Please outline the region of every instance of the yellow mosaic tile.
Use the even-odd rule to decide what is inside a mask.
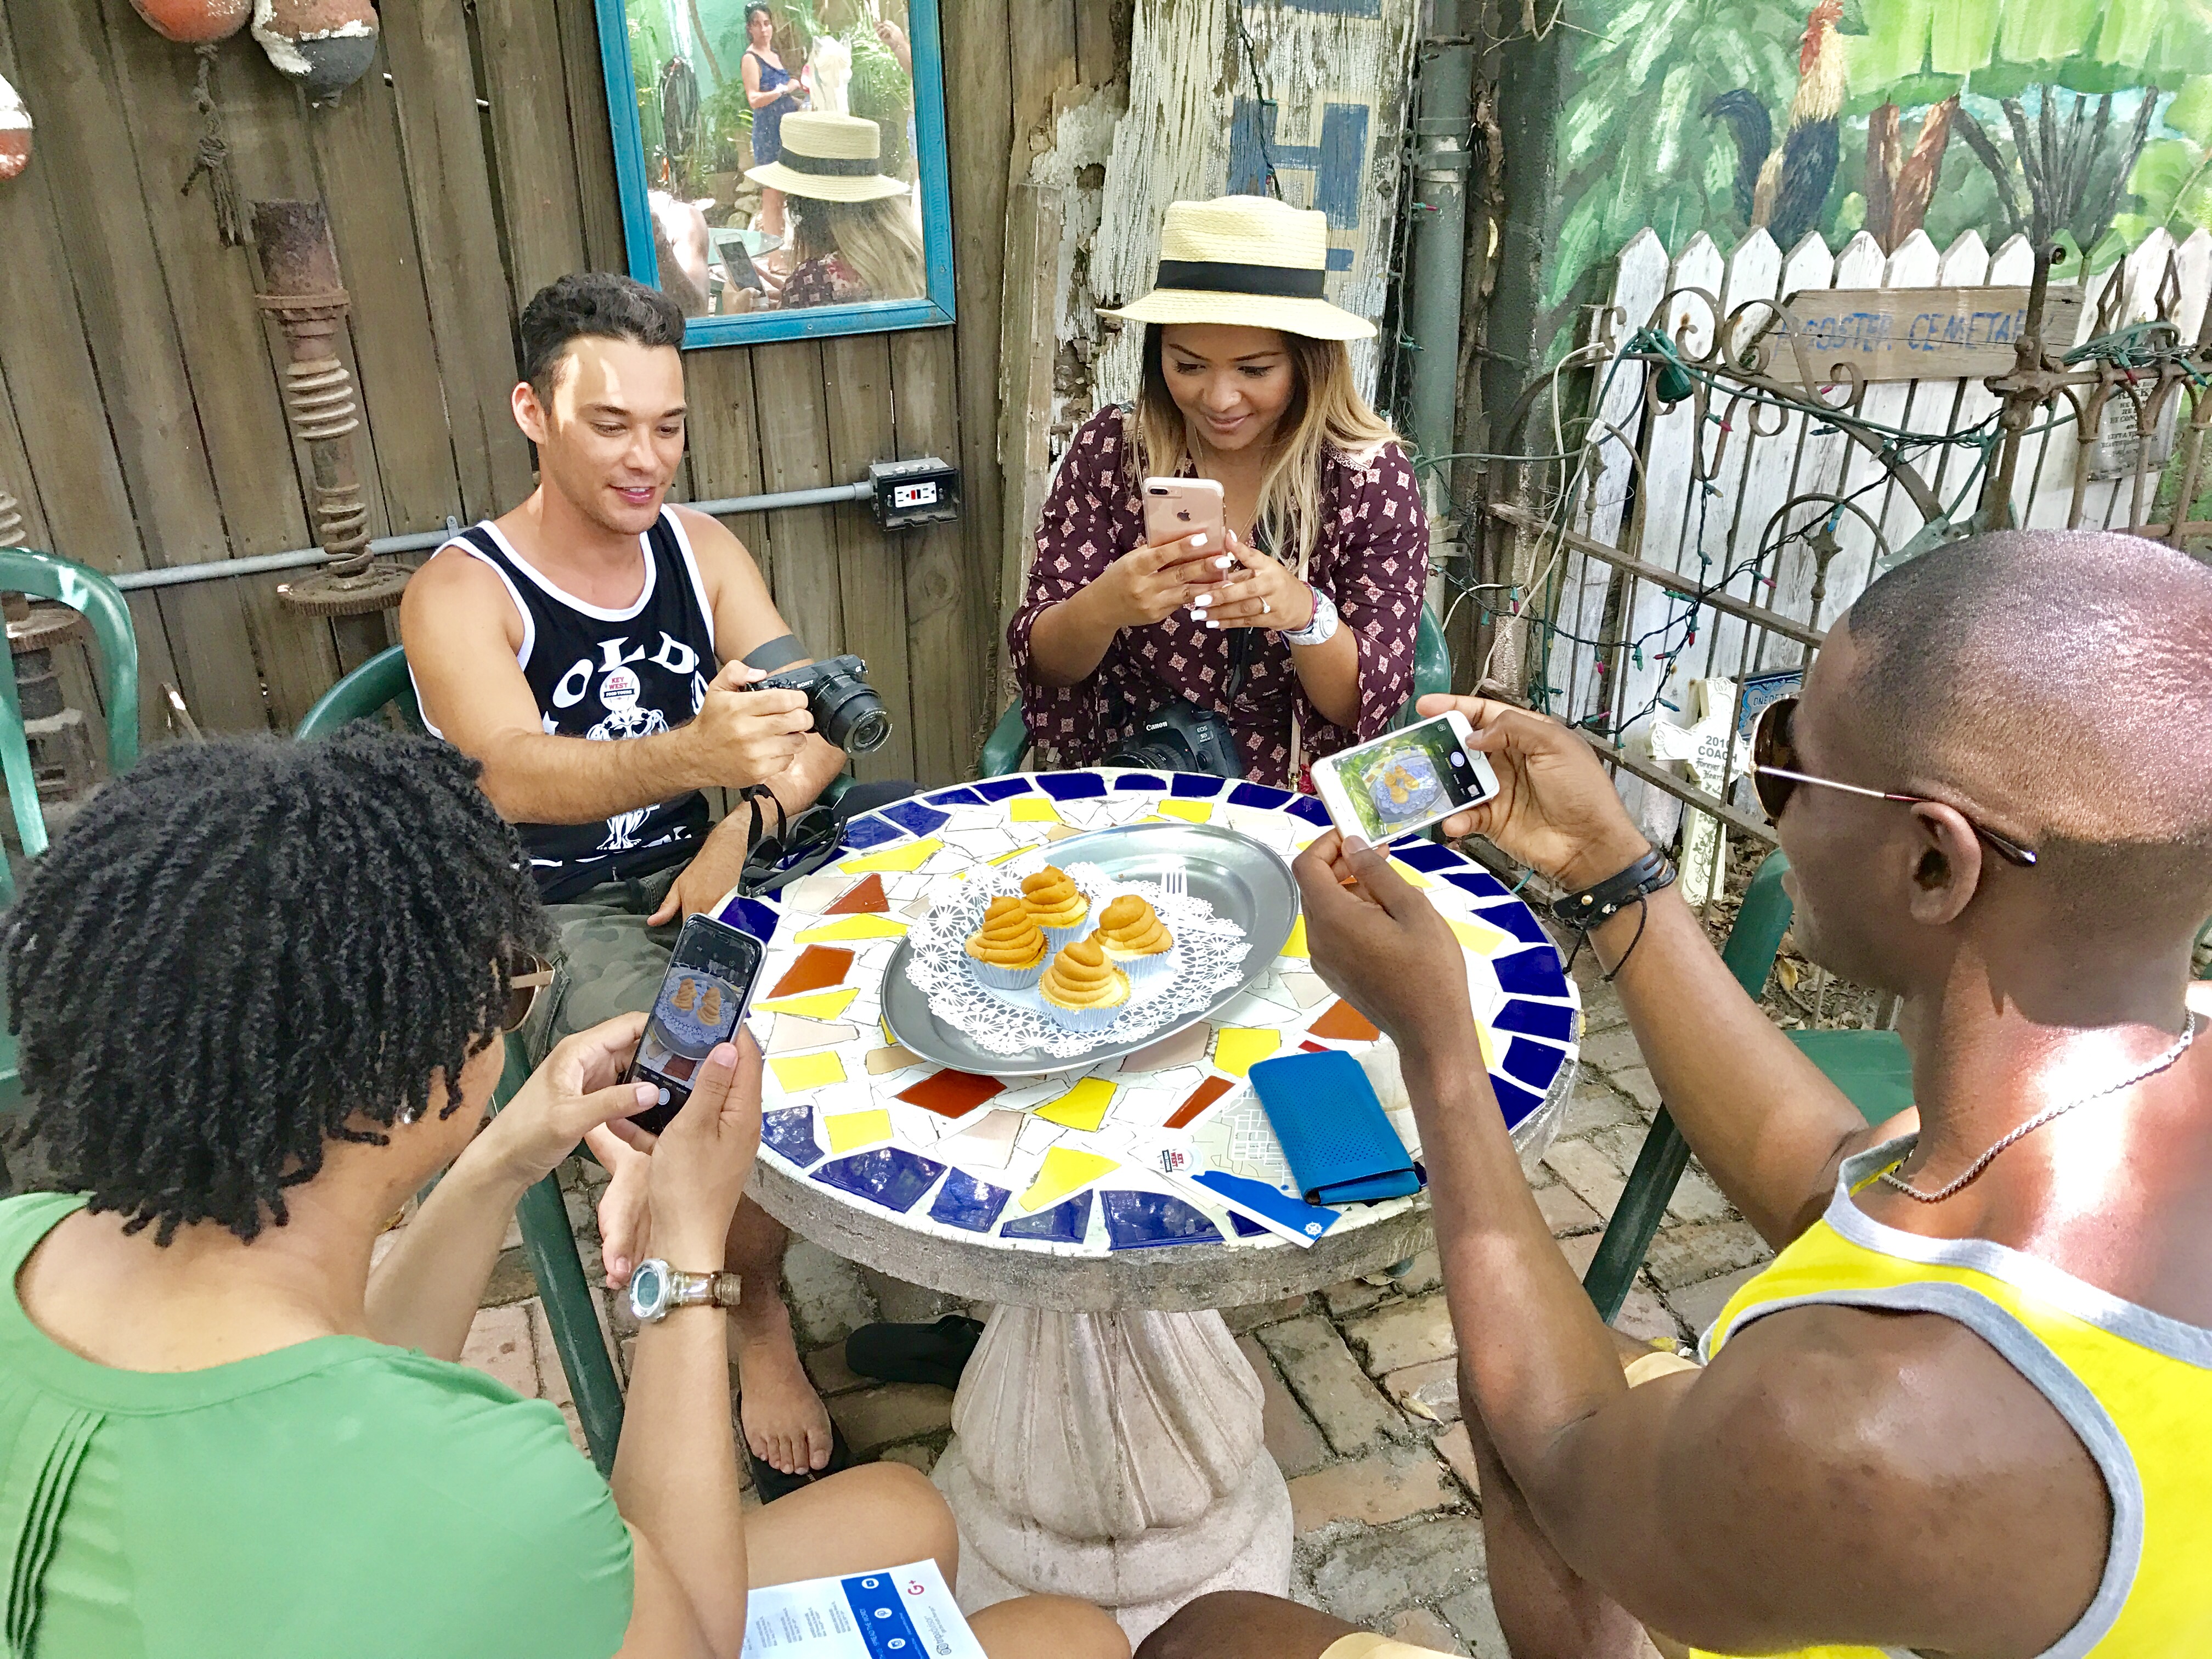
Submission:
[[[1218,1034],[1213,1059],[1215,1067],[1232,1076],[1246,1077],[1250,1066],[1272,1055],[1283,1043],[1283,1033],[1273,1028],[1223,1028]]]
[[[1447,918],[1451,929],[1466,948],[1485,957],[1493,957],[1511,937],[1501,930],[1480,921]]]
[[[822,1053],[769,1059],[769,1063],[784,1092],[794,1094],[846,1080],[847,1075],[840,1053],[833,1049]]]
[[[897,843],[879,853],[866,854],[844,860],[836,866],[841,872],[860,874],[873,872],[911,872],[916,871],[946,844],[937,837],[924,837],[908,842]]]
[[[796,943],[804,944],[856,941],[902,937],[908,933],[908,923],[878,915],[854,915],[805,931],[796,935]]]
[[[1089,1076],[1078,1081],[1066,1094],[1035,1109],[1034,1115],[1085,1133],[1099,1130],[1115,1093],[1115,1085],[1103,1079]]]
[[[1046,1151],[1036,1181],[1017,1200],[1024,1212],[1033,1212],[1068,1197],[1120,1167],[1119,1161],[1110,1157],[1055,1146]]]
[[[1182,800],[1164,799],[1157,803],[1156,814],[1163,817],[1201,823],[1210,822],[1213,808],[1212,803],[1200,800]]]
[[[791,1014],[803,1018],[825,1021],[833,1020],[842,1014],[858,994],[857,987],[766,1000],[755,1006],[769,1012]]]
[[[1062,823],[1050,799],[1037,795],[1016,797],[1012,803],[1011,821],[1016,823]]]
[[[890,1139],[894,1134],[890,1111],[879,1109],[824,1115],[821,1121],[829,1139],[829,1149],[832,1156]]]

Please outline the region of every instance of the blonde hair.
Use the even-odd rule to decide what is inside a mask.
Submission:
[[[1278,331],[1291,362],[1293,392],[1267,441],[1271,454],[1262,478],[1255,523],[1279,558],[1292,556],[1302,575],[1316,544],[1321,523],[1320,479],[1325,452],[1333,451],[1342,459],[1362,459],[1396,436],[1392,427],[1369,405],[1355,386],[1346,343]],[[1125,422],[1128,462],[1133,477],[1170,475],[1187,456],[1195,465],[1201,459],[1165,379],[1163,360],[1164,331],[1172,325],[1148,324],[1145,336],[1141,388]]]
[[[926,292],[926,271],[922,245],[905,196],[888,197],[855,203],[835,202],[793,195],[790,199],[795,255],[803,263],[836,255],[849,267],[873,300],[921,297]]]

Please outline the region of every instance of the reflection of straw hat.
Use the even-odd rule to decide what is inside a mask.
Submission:
[[[1348,340],[1371,337],[1373,324],[1326,301],[1327,222],[1322,212],[1296,210],[1280,202],[1253,196],[1231,196],[1204,202],[1177,202],[1166,209],[1155,289],[1129,305],[1101,313],[1144,324],[1212,323],[1272,328],[1320,339]]]
[[[784,115],[781,127],[781,157],[778,161],[747,170],[746,178],[791,195],[836,202],[861,202],[906,193],[907,185],[880,173],[880,133],[877,122],[862,118],[824,112],[797,112]]]

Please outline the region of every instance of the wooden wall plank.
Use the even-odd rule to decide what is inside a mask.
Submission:
[[[40,140],[44,164],[56,179],[98,181],[97,187],[54,191],[58,221],[126,485],[151,564],[181,564],[221,557],[227,544],[173,319],[162,285],[137,163],[126,128],[113,117],[123,99],[94,0],[67,0],[67,3],[11,6],[16,51],[40,68],[48,90],[40,107]],[[203,726],[222,730],[261,729],[268,724],[250,638],[236,604],[207,588],[164,590],[155,604],[165,618],[181,688]]]
[[[54,187],[62,177],[43,133],[31,168],[0,196],[0,362],[15,405],[30,475],[12,488],[39,506],[48,550],[111,574],[144,568],[147,561],[83,325],[54,199]],[[142,730],[161,732],[160,682],[179,678],[163,617],[151,594],[139,594],[130,601],[141,658]],[[61,95],[62,78],[42,62],[35,76],[23,73],[9,9],[0,3],[0,72],[43,110],[48,94]]]
[[[1082,83],[1092,87],[1105,86],[1115,78],[1131,25],[1132,8],[1115,0],[1074,0],[1079,76]]]
[[[492,516],[509,509],[533,488],[528,447],[512,419],[507,400],[515,379],[514,326],[516,312],[498,253],[490,179],[476,101],[476,80],[465,21],[459,6],[393,7],[381,30],[396,87],[408,186],[429,299],[447,419],[452,425],[466,517]]]
[[[1010,36],[1013,31],[1007,0],[941,0],[945,58],[960,90],[947,128],[955,253],[959,464],[963,474],[963,592],[969,611],[967,636],[987,641],[995,662],[999,574],[1001,558],[1004,482],[997,454],[1000,333],[1013,90]]]
[[[901,533],[908,667],[915,688],[914,776],[926,787],[950,782],[969,775],[994,708],[987,706],[994,629],[982,627],[963,590],[963,526],[957,521]],[[894,393],[894,437],[897,459],[957,453],[958,418],[956,341],[943,330],[901,332],[890,337]]]
[[[123,0],[106,0],[103,14],[121,83],[134,89],[121,110],[140,160],[148,219],[228,542],[209,556],[264,555],[314,544],[303,493],[304,447],[295,455],[246,248],[223,246],[205,182],[189,197],[166,186],[193,153],[203,125],[191,101],[196,60],[147,29]],[[327,623],[290,609],[276,592],[282,577],[261,575],[204,589],[195,601],[239,608],[259,662],[271,717],[279,730],[290,730],[337,676],[338,662]],[[238,183],[249,197],[312,197],[316,188],[310,160],[299,139],[296,100],[288,87],[271,83],[234,50],[220,79]],[[365,486],[374,495],[378,480],[364,431],[356,436]],[[290,470],[270,464],[285,453],[295,455]]]
[[[686,354],[685,364],[691,500],[702,501],[762,493],[763,476],[750,352],[741,349],[721,349]],[[767,515],[754,514],[724,520],[746,547],[774,592],[773,548]]]
[[[830,469],[822,347],[816,342],[799,341],[754,348],[751,352],[765,491],[776,492],[820,487],[836,482]],[[842,604],[837,577],[837,543],[829,508],[816,507],[782,511],[768,515],[768,530],[774,549],[772,591],[781,615],[814,658],[835,655],[845,649]]]
[[[908,656],[903,575],[904,536],[890,540],[876,524],[870,503],[855,501],[831,509],[838,552],[838,581],[844,623],[843,648],[866,659],[871,680],[892,720],[892,732],[882,747],[854,761],[855,775],[865,781],[915,777],[915,720],[919,710],[939,719],[937,702],[912,683]],[[830,474],[836,482],[858,481],[874,460],[890,458],[894,450],[891,364],[887,335],[870,334],[839,337],[823,343]]]
[[[338,252],[341,273],[353,301],[349,332],[366,429],[373,437],[380,474],[380,533],[403,533],[439,527],[448,516],[470,518],[441,372],[441,360],[404,167],[396,87],[386,84],[387,56],[382,50],[370,70],[336,106],[309,112],[304,122]]]
[[[491,106],[488,113],[511,279],[518,307],[545,284],[585,264],[585,234],[569,112],[565,100],[548,96],[548,89],[562,85],[563,74],[560,21],[542,0],[476,0],[477,36],[484,61],[498,72],[483,77]]]
[[[588,269],[618,270],[628,268],[594,0],[550,0],[559,24],[567,104],[577,167],[578,204]]]

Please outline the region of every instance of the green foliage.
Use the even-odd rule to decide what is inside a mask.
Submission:
[[[908,154],[908,122],[913,106],[913,82],[875,31],[879,13],[872,0],[861,0],[849,6],[854,20],[842,29],[826,28],[815,0],[784,0],[784,8],[808,44],[826,33],[848,47],[852,58],[852,77],[847,91],[851,113],[875,121],[880,129],[884,171],[896,174],[902,169]]]

